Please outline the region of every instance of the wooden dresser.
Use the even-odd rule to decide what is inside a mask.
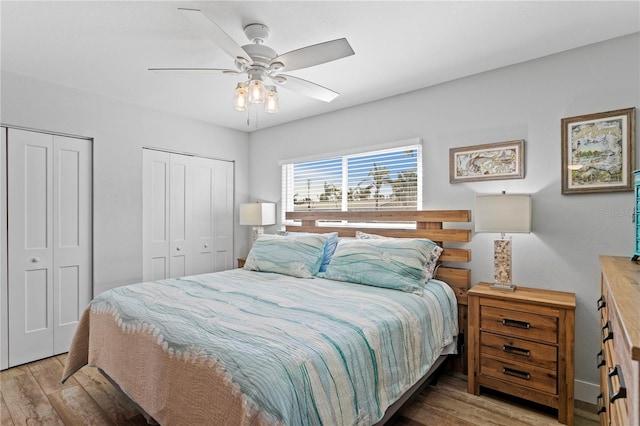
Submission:
[[[491,289],[489,283],[479,283],[468,292],[469,332],[469,363],[468,392],[478,395],[482,386],[558,409],[558,420],[565,424],[573,425],[574,391],[574,348],[575,294],[556,291],[519,287],[512,293]]]
[[[597,364],[600,371],[600,393],[598,401],[601,425],[636,425],[640,424],[640,310],[640,265],[625,257],[601,256],[601,296],[597,303],[601,321],[601,350],[597,356]]]

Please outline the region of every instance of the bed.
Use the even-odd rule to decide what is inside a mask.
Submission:
[[[286,213],[297,225],[287,226],[288,237],[269,236],[255,243],[243,269],[120,287],[98,295],[83,314],[67,358],[63,381],[84,365],[95,366],[130,397],[150,419],[166,425],[222,424],[226,425],[323,424],[371,425],[385,423],[406,400],[424,385],[447,359],[463,370],[465,364],[466,295],[471,271],[461,266],[470,260],[470,251],[458,245],[470,240],[470,230],[442,227],[445,222],[470,222],[469,210],[455,211]],[[443,248],[433,277],[412,288],[413,282],[388,278],[396,263],[404,267],[431,250],[425,239]],[[275,261],[289,250],[324,259],[329,234],[341,237],[331,261],[321,273],[320,259],[308,270],[290,261],[284,273],[274,267],[286,263]],[[350,272],[367,263],[360,258],[364,249],[393,254],[384,267],[359,275],[368,285],[354,284]],[[397,222],[408,222],[412,229],[396,228]],[[358,223],[375,223],[374,227],[358,227]],[[392,227],[383,226],[383,222],[394,222]]]

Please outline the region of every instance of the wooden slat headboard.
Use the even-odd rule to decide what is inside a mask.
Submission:
[[[330,232],[338,232],[341,237],[354,237],[357,230],[358,231],[399,238],[427,238],[437,243],[444,248],[441,258],[442,264],[438,269],[436,278],[446,282],[453,288],[456,293],[459,304],[467,305],[467,292],[471,284],[471,270],[466,268],[457,266],[450,266],[451,263],[463,264],[471,260],[471,250],[464,248],[451,248],[446,246],[447,243],[462,243],[470,241],[471,233],[470,229],[450,228],[443,228],[443,222],[464,223],[471,221],[471,210],[432,210],[430,211],[326,211],[302,212],[286,212],[286,220],[300,221],[300,225],[289,225],[285,228],[289,231],[325,233]],[[389,223],[408,222],[410,227],[415,225],[415,229],[400,229],[396,227],[384,227],[384,222]],[[346,225],[333,226],[329,224],[319,225],[317,221],[349,221]],[[367,227],[366,223],[376,222],[376,227]]]
[[[461,265],[471,261],[471,250],[466,248],[447,247],[447,243],[463,243],[471,241],[471,230],[452,227],[443,228],[443,223],[467,223],[471,221],[471,210],[434,210],[430,211],[345,211],[286,212],[286,219],[297,221],[301,225],[287,225],[285,230],[290,231],[323,233],[330,232],[338,232],[341,237],[354,237],[357,230],[391,237],[427,238],[437,243],[444,249],[440,258],[442,265],[438,268],[436,278],[448,283],[455,291],[458,302],[458,323],[459,327],[458,350],[460,356],[452,359],[451,368],[467,375],[467,351],[465,342],[467,334],[467,292],[471,286],[471,270]],[[409,222],[410,229],[400,229],[396,227],[383,227],[384,222],[390,223]],[[321,227],[317,221],[349,221],[336,227],[325,222]],[[367,227],[366,223],[377,222],[375,227]]]

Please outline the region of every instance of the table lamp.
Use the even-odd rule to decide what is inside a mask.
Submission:
[[[276,223],[276,207],[275,203],[249,203],[240,205],[240,225],[249,225],[253,226],[252,231],[252,241],[255,242],[259,236],[263,234],[264,230],[263,226],[268,225],[272,225]]]
[[[475,232],[492,233],[501,233],[500,238],[494,240],[494,283],[490,286],[495,289],[507,291],[514,291],[516,286],[512,282],[511,238],[504,235],[508,233],[531,233],[531,196],[527,194],[503,194],[489,195],[476,195],[474,219],[475,223]]]

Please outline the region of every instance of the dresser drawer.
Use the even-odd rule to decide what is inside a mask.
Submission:
[[[482,330],[489,331],[493,331],[507,335],[543,341],[551,343],[557,343],[557,338],[558,326],[556,317],[535,314],[528,312],[524,312],[499,308],[488,306],[481,306],[481,322],[480,326]]]
[[[557,368],[557,348],[554,346],[486,332],[480,332],[480,349],[482,356],[487,355],[508,361],[521,363],[551,370],[555,372]]]
[[[543,369],[533,366],[525,366],[486,356],[482,356],[481,359],[480,373],[489,376],[505,381],[552,394],[557,394],[557,376],[554,371]]]

